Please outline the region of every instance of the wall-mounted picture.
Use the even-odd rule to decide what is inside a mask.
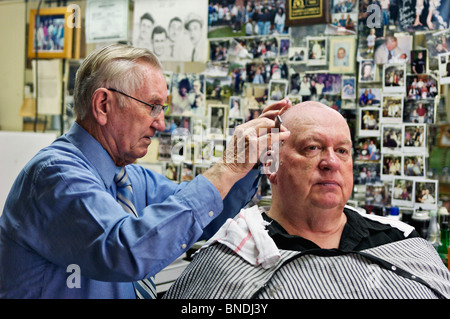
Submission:
[[[303,63],[301,64],[307,63],[308,59],[308,54],[307,47],[292,47],[292,45],[289,49],[288,57],[289,63]]]
[[[181,169],[181,165],[180,163],[168,162],[165,169],[165,173],[164,175],[169,179],[176,182],[179,182],[179,180]]]
[[[439,93],[439,83],[434,75],[428,74],[419,74],[415,75],[406,75],[406,87],[407,99],[411,100],[426,99],[434,99]]]
[[[426,153],[427,147],[427,140],[426,136],[427,132],[425,124],[403,124],[403,152],[422,154]]]
[[[406,178],[397,178],[395,177],[393,181],[392,197],[391,204],[397,206],[405,206],[410,207],[414,206],[414,180]]]
[[[403,143],[402,142],[402,124],[386,124],[382,125],[381,132],[381,143],[382,153],[397,153],[401,152]]]
[[[308,57],[308,64],[311,65],[326,65],[327,63],[327,46],[328,38],[326,37],[308,37],[307,39]]]
[[[418,123],[433,124],[435,120],[435,100],[409,100],[404,102],[403,117],[403,122],[408,123]]]
[[[330,9],[330,5],[329,1],[323,0],[316,1],[281,1],[286,4],[286,24],[290,26],[299,25],[323,24],[329,22]]]
[[[358,138],[354,146],[355,148],[355,160],[364,161],[376,161],[380,160],[380,139],[377,137],[365,137],[361,138]]]
[[[409,35],[404,35],[398,36],[388,35],[383,38],[376,39],[375,45],[374,60],[376,64],[390,64],[394,63],[401,64],[405,64],[410,63],[410,55],[412,47],[412,41],[413,37]]]
[[[226,112],[227,105],[208,105],[208,110],[209,132],[209,137],[220,137],[225,136],[226,128],[226,121],[227,117]]]
[[[360,107],[376,107],[380,106],[382,99],[382,90],[379,88],[374,88],[364,86],[359,88],[359,97],[358,101]]]
[[[438,143],[439,147],[444,148],[450,148],[450,124],[444,124],[440,126],[440,130]]]
[[[374,61],[370,59],[363,59],[365,60],[361,60],[359,68],[359,81],[362,82],[374,82],[375,80],[375,73],[376,67]]]
[[[388,92],[395,92],[401,93],[405,92],[406,88],[406,64],[390,64],[388,65],[383,65],[383,91]]]
[[[38,58],[72,58],[73,32],[73,28],[69,28],[67,23],[69,18],[73,15],[72,11],[65,7],[59,7],[57,8],[44,8],[39,10],[39,14],[37,17],[37,9],[30,10],[28,41],[28,58],[35,58],[37,53]]]
[[[428,69],[428,54],[427,50],[412,50],[411,53],[411,73],[416,74],[414,75],[426,73]]]
[[[288,85],[288,81],[284,80],[271,80],[269,83],[269,93],[268,91],[269,100],[274,101],[278,101],[286,97],[287,93]]]
[[[443,53],[438,55],[437,59],[438,59],[439,70],[440,82],[442,84],[449,84],[450,82],[450,53],[446,52],[448,53]]]
[[[404,155],[403,162],[403,175],[406,176],[413,178],[413,177],[422,179],[426,177],[425,162],[425,156],[423,155]]]
[[[359,136],[380,136],[380,124],[381,112],[379,108],[359,108],[359,119],[360,123],[359,128]]]
[[[355,49],[356,37],[350,36],[339,37],[330,37],[330,57],[329,68],[330,72],[339,73],[353,73],[355,69]]]
[[[382,104],[382,123],[402,123],[403,107],[403,95],[383,95]]]
[[[342,99],[355,99],[356,97],[356,77],[344,76],[342,78]]]
[[[438,189],[439,189],[437,180],[415,180],[415,207],[417,208],[421,207],[423,209],[437,209],[438,199]]]
[[[228,117],[232,117],[233,118],[237,117],[241,117],[243,113],[242,108],[241,97],[239,96],[231,96],[229,100],[229,106]]]
[[[172,96],[169,114],[173,115],[196,116],[205,116],[205,77],[203,74],[187,73],[174,73],[172,76]]]
[[[382,169],[381,176],[382,180],[392,180],[396,176],[402,176],[402,161],[403,159],[401,154],[389,154],[383,153],[382,156]]]

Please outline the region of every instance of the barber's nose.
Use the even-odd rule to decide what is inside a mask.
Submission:
[[[158,131],[162,131],[161,132],[165,130],[165,119],[164,112],[161,112],[159,116],[155,118],[151,125],[154,128]]]
[[[339,169],[340,165],[339,159],[334,151],[335,150],[331,150],[327,149],[328,150],[323,151],[319,165],[319,168],[323,170],[335,170]]]

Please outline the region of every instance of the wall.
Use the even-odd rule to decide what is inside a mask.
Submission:
[[[19,1],[0,1],[0,8],[0,41],[2,49],[0,51],[0,130],[15,131],[22,131],[22,119],[19,115],[19,111],[23,101],[24,93],[25,52],[26,48],[25,44],[26,34],[26,5],[25,1]]]

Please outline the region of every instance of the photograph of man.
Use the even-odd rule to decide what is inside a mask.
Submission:
[[[402,55],[406,53],[398,47],[398,41],[397,37],[393,36],[386,36],[383,43],[378,46],[375,50],[374,55],[374,60],[375,64],[383,64],[392,63],[394,58],[403,58]]]
[[[206,40],[206,34],[203,30],[203,23],[204,23],[199,15],[193,12],[188,15],[184,27],[188,32],[189,38],[191,42],[191,50],[188,57],[190,61],[198,61],[200,62],[206,59],[205,52],[206,54],[206,48],[205,44]]]
[[[412,51],[411,52],[411,58],[412,60],[411,65],[411,69],[412,73],[416,74],[420,74],[425,73],[427,69],[426,58],[426,53],[428,53],[424,50],[414,50]]]
[[[159,58],[165,57],[168,53],[168,44],[167,31],[161,26],[157,26],[153,29],[151,38],[152,42],[153,53]]]
[[[183,44],[183,24],[182,20],[178,17],[173,17],[169,22],[168,28],[169,48],[169,55],[171,59],[178,60],[182,60]]]
[[[151,41],[152,37],[152,33],[154,24],[154,20],[151,14],[147,12],[146,12],[140,16],[139,24],[137,30],[138,34],[136,39],[133,44],[136,47],[145,48],[150,50],[152,49],[152,45]]]

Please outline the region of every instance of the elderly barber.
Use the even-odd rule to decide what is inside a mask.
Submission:
[[[353,144],[347,122],[337,111],[317,102],[305,102],[293,106],[283,114],[283,125],[292,132],[288,139],[270,151],[272,164],[265,168],[272,187],[272,203],[270,208],[253,206],[242,210],[236,218],[228,220],[215,236],[202,247],[186,270],[167,292],[165,298],[402,298],[450,298],[450,274],[434,249],[427,241],[419,237],[412,227],[401,222],[378,216],[362,214],[345,204],[351,195],[353,182],[351,149]]]
[[[175,184],[166,178],[132,163],[146,154],[155,132],[164,130],[164,113],[167,89],[160,62],[150,51],[123,45],[111,45],[92,52],[84,61],[77,73],[74,96],[76,120],[69,132],[41,151],[23,168],[12,187],[0,220],[0,298],[118,298],[155,297],[154,275],[172,262],[202,236],[206,238],[214,234],[226,218],[235,214],[247,203],[256,190],[258,172],[251,169],[255,164],[220,161],[203,174],[188,183]],[[246,141],[248,146],[269,143],[272,138],[286,139],[290,133],[266,134],[260,128],[271,128],[275,126],[274,118],[282,107],[290,107],[290,101],[284,100],[268,107],[260,118],[242,125],[236,132],[252,129],[262,134]],[[210,223],[218,216],[217,224]]]

